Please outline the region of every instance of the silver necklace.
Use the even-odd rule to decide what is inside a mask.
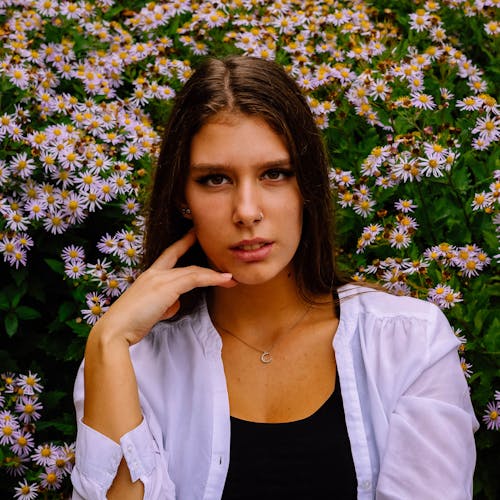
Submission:
[[[260,361],[264,364],[268,364],[272,362],[273,358],[271,352],[275,346],[279,339],[279,336],[268,350],[263,350],[252,345],[247,342],[232,332],[213,321],[213,323],[217,328],[230,335],[248,347],[260,353]],[[309,304],[305,311],[288,329],[290,331],[299,325],[305,317],[311,308]]]

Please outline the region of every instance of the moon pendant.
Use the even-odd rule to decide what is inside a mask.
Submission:
[[[260,359],[262,363],[267,364],[271,363],[272,359],[272,356],[270,352],[264,351],[266,352],[263,352],[260,358]]]

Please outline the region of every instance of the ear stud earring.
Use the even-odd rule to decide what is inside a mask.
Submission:
[[[187,215],[191,215],[191,211],[190,208],[186,207],[182,207],[184,208],[181,208],[181,211],[182,215],[186,216]]]

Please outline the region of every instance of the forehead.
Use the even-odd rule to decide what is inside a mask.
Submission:
[[[259,117],[240,114],[217,116],[204,124],[191,141],[190,154],[190,165],[204,164],[243,165],[256,165],[273,161],[290,159],[288,149],[282,136],[275,132],[265,120]]]

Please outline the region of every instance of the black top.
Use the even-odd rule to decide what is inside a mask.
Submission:
[[[283,423],[255,423],[231,417],[231,435],[230,464],[222,499],[231,500],[330,499],[349,500],[357,498],[357,481],[347,432],[340,387],[337,382],[334,391],[327,401],[313,415],[301,420]]]

